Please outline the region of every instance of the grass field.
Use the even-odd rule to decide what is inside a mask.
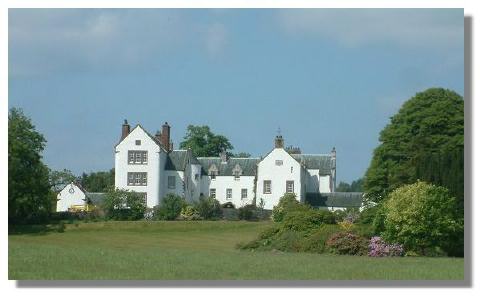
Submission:
[[[219,280],[230,279],[277,280],[344,280],[353,279],[357,280],[372,279],[380,280],[409,279],[463,280],[464,260],[459,258],[376,258],[293,253],[240,251],[235,248],[236,243],[251,240],[263,229],[269,226],[269,222],[191,221],[193,222],[108,222],[72,224],[62,233],[52,232],[9,235],[9,279],[173,279],[194,280],[198,279]]]

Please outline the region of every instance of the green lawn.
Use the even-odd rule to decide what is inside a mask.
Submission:
[[[53,232],[9,235],[9,279],[21,280],[32,279],[205,279],[211,280],[222,279],[286,280],[291,279],[319,280],[372,279],[380,280],[391,279],[418,279],[463,280],[464,260],[459,258],[376,258],[293,253],[240,251],[235,248],[236,243],[251,240],[263,229],[269,226],[269,222],[258,222],[197,221],[193,222],[130,222],[82,223],[78,225],[68,225],[64,233]]]

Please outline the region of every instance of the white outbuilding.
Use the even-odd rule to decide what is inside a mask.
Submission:
[[[85,208],[86,202],[86,192],[81,185],[74,182],[70,182],[72,183],[66,185],[57,195],[57,212],[63,212],[67,211],[80,210]]]

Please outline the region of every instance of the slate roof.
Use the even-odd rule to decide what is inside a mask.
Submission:
[[[314,154],[291,154],[292,157],[300,163],[302,164],[303,163],[307,169],[317,169],[321,172],[319,173],[325,175],[329,175],[331,174],[332,164],[332,159],[330,155]]]
[[[86,194],[85,192],[87,203],[94,205],[100,205],[102,204],[105,197],[105,193],[93,193],[87,192]]]
[[[332,207],[355,208],[359,208],[362,206],[363,196],[363,192],[346,192],[324,193],[310,193],[306,192],[306,203],[307,203],[314,207]]]
[[[167,170],[180,171],[184,171],[186,166],[188,154],[188,150],[174,150],[170,152],[169,152],[167,156],[165,168]],[[193,160],[192,163],[194,163]],[[194,159],[193,157],[192,160]]]
[[[201,157],[197,158],[199,162],[202,167],[202,174],[207,176],[211,165],[214,163],[218,171],[217,175],[222,176],[234,176],[233,170],[238,163],[242,171],[242,175],[247,176],[255,176],[257,164],[260,162],[260,158],[228,158],[226,163],[222,163],[220,157]]]

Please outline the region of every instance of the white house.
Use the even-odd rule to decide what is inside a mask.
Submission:
[[[83,208],[85,205],[86,197],[86,193],[84,189],[80,185],[75,183],[76,182],[72,182],[65,186],[57,195],[57,212],[69,211],[75,208]]]
[[[300,149],[291,147],[285,148],[283,138],[279,135],[275,138],[273,150],[262,158],[229,158],[224,152],[217,157],[193,157],[191,150],[174,150],[170,137],[170,127],[166,121],[162,128],[162,132],[157,132],[154,136],[148,133],[140,124],[132,129],[125,119],[120,141],[115,147],[115,187],[143,193],[147,206],[152,207],[158,205],[166,194],[173,193],[182,196],[188,201],[196,201],[202,196],[213,196],[222,203],[231,202],[237,207],[253,203],[259,204],[263,200],[265,209],[272,209],[286,192],[294,192],[301,203],[318,194],[334,192],[336,171],[336,153],[334,148],[330,154],[301,154]]]

